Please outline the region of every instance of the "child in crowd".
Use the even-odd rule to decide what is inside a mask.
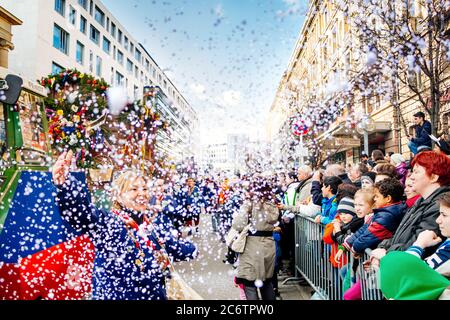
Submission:
[[[362,189],[367,189],[372,188],[375,183],[376,175],[376,173],[374,172],[367,172],[363,174],[362,173],[361,180]]]
[[[421,300],[450,299],[450,259],[450,193],[446,193],[439,199],[440,209],[440,214],[436,221],[442,234],[446,239],[442,240],[434,231],[428,230],[422,231],[418,236],[414,244],[404,252],[394,251],[389,253],[381,259],[380,264],[381,289],[384,295],[388,299],[405,300]],[[426,265],[419,259],[423,258],[425,249],[435,246],[442,242],[434,254],[424,259]],[[411,257],[412,254],[416,258]],[[428,279],[424,283],[424,279]]]
[[[400,223],[403,216],[406,210],[406,205],[401,202],[403,195],[403,187],[397,179],[392,178],[388,178],[375,184],[374,189],[374,213],[371,219],[353,235],[349,237],[344,241],[343,246],[357,256],[364,253],[365,249],[369,248],[374,249],[382,240],[391,238]]]
[[[373,213],[374,201],[374,194],[373,189],[361,189],[356,192],[354,202],[354,206],[355,216],[353,216],[348,224],[343,226],[340,229],[339,227],[335,228],[335,232],[333,233],[332,237],[335,242],[339,244],[339,250],[333,259],[337,262],[339,262],[343,254],[346,250],[344,246],[345,239],[350,237],[366,223],[369,221]],[[343,218],[348,221],[349,215],[345,215],[348,216]]]
[[[324,179],[322,190],[322,195],[323,197],[321,214],[316,217],[315,220],[316,223],[325,225],[331,222],[335,217],[337,210],[337,202],[336,197],[338,190],[339,185],[342,184],[342,180],[338,177],[334,176],[326,177]]]
[[[406,205],[401,202],[403,195],[403,187],[397,179],[392,178],[388,178],[376,183],[373,190],[373,214],[359,230],[354,234],[346,238],[343,244],[345,248],[353,253],[355,257],[359,257],[368,248],[374,249],[382,240],[391,238],[400,223],[403,216],[406,210]],[[355,282],[353,278],[354,285],[344,294],[344,300],[361,300],[361,281]]]
[[[354,201],[351,197],[342,198],[337,208],[337,216],[331,223],[326,226],[323,239],[325,243],[331,245],[331,250],[330,261],[333,266],[337,268],[343,268],[347,262],[345,258],[341,261],[340,257],[337,261],[335,258],[339,250],[340,240],[343,240],[347,234],[351,234],[357,230],[364,224],[364,220],[357,217],[354,205]]]

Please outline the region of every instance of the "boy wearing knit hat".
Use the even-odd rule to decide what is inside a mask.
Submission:
[[[337,209],[337,212],[339,216],[339,220],[337,219],[333,222],[334,228],[332,236],[333,241],[339,244],[342,244],[347,236],[357,231],[364,223],[364,218],[359,218],[357,217],[353,199],[348,197],[344,197],[340,202]]]
[[[335,259],[336,255],[341,248],[341,245],[346,237],[357,231],[364,223],[364,219],[357,217],[353,199],[349,197],[343,197],[338,204],[336,218],[330,224],[326,226],[323,239],[325,243],[331,245],[330,263],[337,268],[342,268],[347,263],[346,259],[342,260],[340,258],[343,252],[342,249],[337,260]]]

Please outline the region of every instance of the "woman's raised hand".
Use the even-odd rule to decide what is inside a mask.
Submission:
[[[71,164],[73,156],[73,152],[74,151],[70,150],[67,152],[65,152],[61,154],[56,162],[53,166],[52,170],[53,182],[56,185],[63,185],[66,180],[67,175],[70,169]]]

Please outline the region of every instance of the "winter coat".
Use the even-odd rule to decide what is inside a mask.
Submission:
[[[402,162],[396,166],[396,170],[398,177],[399,181],[401,182],[404,187],[405,185],[406,177],[408,173],[408,168],[405,162]]]
[[[338,245],[332,238],[334,227],[332,223],[328,223],[325,227],[324,231],[323,240],[325,244],[329,245],[328,250],[325,251],[330,253],[329,257],[329,261],[333,267],[337,268],[341,268],[347,264],[347,257],[348,256],[344,255],[339,263],[335,261],[334,257],[337,253],[339,249]],[[339,217],[337,219],[339,222]]]
[[[288,196],[292,194],[290,187],[286,192],[284,198],[285,202],[286,211],[290,211],[294,213],[300,213],[300,207],[302,202],[308,199],[311,195],[311,187],[312,183],[311,179],[307,179],[302,181],[298,183],[292,184],[292,188],[295,188],[294,194],[294,198],[291,202],[291,197]]]
[[[364,224],[357,232],[344,241],[344,246],[353,252],[363,254],[366,248],[374,249],[383,240],[391,238],[399,225],[406,211],[406,205],[402,203],[392,205],[373,210],[373,215],[369,223]]]
[[[272,233],[274,228],[274,224],[278,221],[279,212],[276,206],[270,203],[257,202],[252,204],[250,201],[246,201],[242,206],[240,211],[235,214],[233,221],[232,227],[241,233],[250,220],[251,226],[249,234],[255,231],[264,231],[268,233],[268,236],[254,236],[248,235],[246,239],[246,245],[243,253],[239,255],[239,264],[236,277],[241,280],[247,285],[254,285],[254,280],[259,280],[263,281],[271,279],[274,273],[276,254],[275,242]]]
[[[329,223],[335,218],[337,212],[337,208],[338,202],[337,204],[336,196],[334,196],[330,198],[323,198],[322,202],[322,206],[320,222],[321,224],[325,225]]]
[[[165,241],[164,245],[167,252],[175,260],[186,260],[195,256],[196,247],[192,243],[178,240],[173,237],[171,229],[167,227],[169,222],[161,215],[152,223],[154,230],[149,237],[156,249],[149,248],[144,240],[133,230],[127,228],[122,218],[111,212],[96,208],[91,202],[90,196],[86,185],[70,175],[65,184],[57,187],[57,195],[56,202],[63,220],[70,224],[78,232],[88,234],[95,247],[95,257],[92,283],[93,293],[93,298],[97,300],[166,300],[165,277],[163,271],[157,264],[154,256],[155,250],[161,250],[158,240]],[[134,263],[140,255],[140,253],[133,238],[138,240],[139,245],[145,255],[142,262],[143,270]]]
[[[447,186],[439,188],[426,199],[421,198],[407,211],[394,235],[391,239],[383,241],[378,247],[386,249],[388,251],[405,251],[416,241],[419,234],[425,230],[432,230],[443,239],[436,220],[439,215],[440,207],[437,199],[443,194],[450,191],[450,186]],[[425,256],[428,256],[435,248],[428,248],[425,252]]]
[[[362,218],[354,217],[350,222],[341,226],[341,231],[334,233],[330,234],[333,241],[339,244],[343,244],[345,239],[350,235],[355,233],[358,230],[364,225],[364,218]]]
[[[431,135],[431,124],[429,121],[425,120],[423,126],[418,126],[418,124],[415,128],[415,138],[411,138],[411,142],[415,143],[418,147],[422,146],[426,146],[430,148],[432,147],[432,143],[430,135]]]

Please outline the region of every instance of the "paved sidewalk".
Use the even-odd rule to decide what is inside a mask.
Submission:
[[[226,245],[221,242],[217,234],[211,231],[211,216],[202,214],[200,220],[199,233],[189,238],[198,246],[199,252],[199,256],[194,261],[177,263],[175,266],[177,270],[182,276],[184,280],[206,300],[239,300],[239,289],[234,286],[235,269],[231,266],[222,262],[227,251]],[[281,285],[283,278],[279,277],[280,285],[279,290],[281,295],[282,300],[309,300],[311,291],[309,287],[302,287],[295,284],[291,284]]]

